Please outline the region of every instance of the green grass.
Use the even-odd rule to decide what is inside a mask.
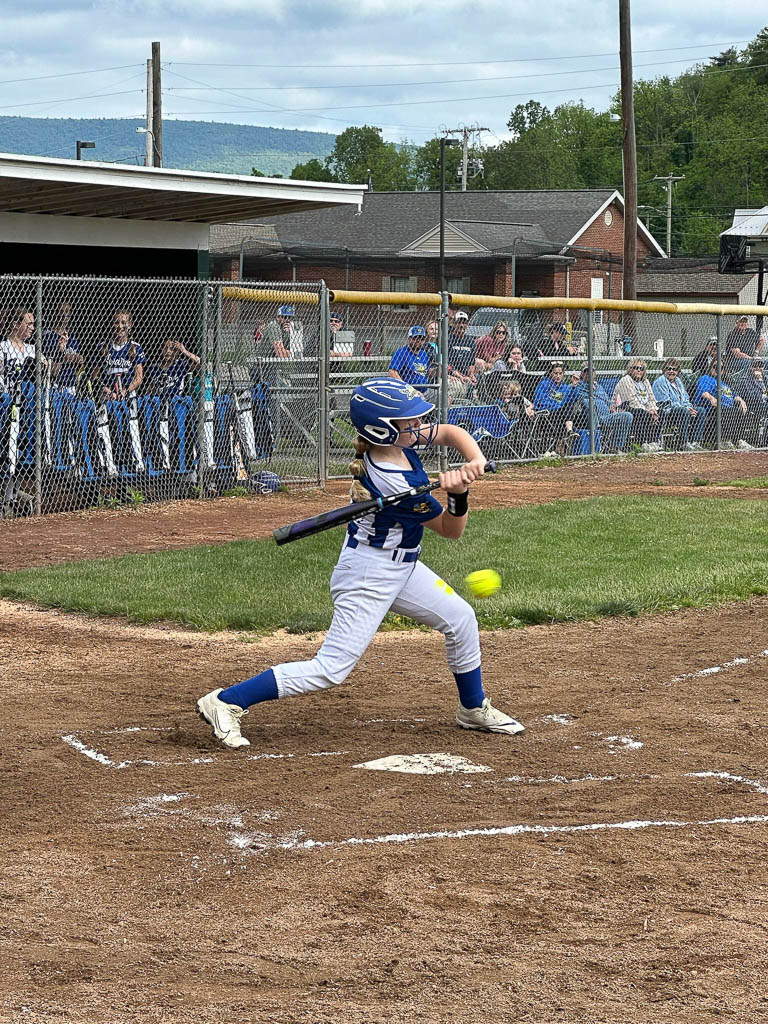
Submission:
[[[719,483],[718,486],[726,486],[759,489],[764,489],[768,488],[768,476],[759,476],[750,478],[733,480],[728,482]]]
[[[499,570],[505,586],[494,598],[474,602],[484,629],[703,606],[768,593],[768,528],[763,502],[657,498],[598,498],[585,501],[558,501],[544,506],[472,512],[466,537],[454,544],[426,532],[424,560],[466,595],[463,579],[473,569],[489,567]],[[172,620],[206,630],[229,629],[267,633],[284,626],[295,633],[327,628],[332,610],[327,584],[342,540],[339,530],[279,548],[271,541],[251,541],[77,563],[0,575],[0,595],[46,606],[129,618],[141,622]],[[388,628],[401,628],[408,623],[391,618]]]

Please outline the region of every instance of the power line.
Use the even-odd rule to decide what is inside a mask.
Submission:
[[[451,60],[447,61],[380,64],[367,63],[363,64],[266,64],[191,62],[170,62],[179,66],[228,67],[236,67],[274,69],[325,69],[348,68],[353,69],[430,67],[484,65],[520,63],[537,63],[558,60],[583,59],[601,57],[616,57],[616,51],[602,53],[530,58],[532,57],[495,60],[467,61]],[[727,43],[722,42],[695,44],[688,46],[635,50],[636,53],[652,53],[677,52],[685,50],[737,45],[752,42],[752,40],[740,40]]]
[[[433,85],[460,84],[533,79],[571,75],[575,74],[573,68],[562,71],[506,76],[490,76],[483,78],[471,78],[401,82],[339,84],[259,86],[235,86],[238,90],[251,92],[258,91],[302,91],[356,89],[400,88],[417,87]],[[674,60],[658,61],[645,64],[636,64],[635,68],[655,67],[670,64],[689,63],[691,58],[679,58]],[[578,69],[578,74],[585,74],[619,70],[616,66],[611,67]],[[191,91],[191,87],[173,87],[167,91]]]
[[[82,71],[61,73],[52,75],[37,76],[4,80],[0,80],[0,85],[26,82],[39,81],[99,73],[130,68],[141,66],[136,64],[130,64],[106,68],[91,69]]]

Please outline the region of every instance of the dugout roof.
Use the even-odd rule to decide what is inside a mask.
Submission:
[[[209,224],[221,221],[234,221],[343,205],[359,209],[365,186],[286,180],[161,168],[153,168],[7,154],[0,154],[0,213],[55,215],[59,216]]]

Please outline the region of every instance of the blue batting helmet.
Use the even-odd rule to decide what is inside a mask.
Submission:
[[[281,306],[278,311],[278,315],[288,317],[292,317],[295,315],[295,311],[294,306],[287,304]]]
[[[249,479],[249,486],[255,493],[262,494],[268,494],[277,492],[281,486],[281,480],[279,476],[273,472],[269,471],[260,471],[251,475]]]
[[[400,432],[392,421],[426,416],[434,410],[434,405],[426,400],[422,393],[406,382],[390,377],[379,377],[367,381],[355,387],[350,400],[350,417],[360,436],[373,443],[381,445],[394,444],[397,440]]]
[[[419,325],[414,325],[409,329],[408,334],[408,338],[419,337],[426,337],[426,332],[424,327]]]

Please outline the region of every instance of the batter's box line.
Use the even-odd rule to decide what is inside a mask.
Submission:
[[[189,765],[212,764],[221,759],[210,756],[197,757],[171,761],[169,760],[133,759],[118,761],[112,759],[105,753],[95,747],[90,747],[74,734],[62,734],[60,738],[66,744],[87,758],[105,767],[121,770],[131,767],[173,767]],[[302,755],[293,753],[281,754],[264,753],[247,755],[240,759],[250,761],[332,757],[349,755],[351,750],[312,752]]]
[[[717,674],[732,668],[742,666],[761,659],[768,658],[768,648],[751,657],[738,657],[722,664],[679,675],[672,678],[673,683],[679,682],[688,679],[706,677]]]
[[[689,820],[639,820],[610,823],[594,823],[574,825],[531,825],[519,824],[500,827],[384,835],[366,838],[353,837],[340,840],[319,841],[310,839],[301,841],[283,841],[266,847],[270,850],[309,851],[320,849],[399,844],[440,840],[479,838],[514,837],[526,834],[544,836],[559,834],[573,834],[606,831],[634,831],[652,828],[689,828],[768,823],[768,815],[750,815],[724,818]],[[238,845],[235,836],[230,839],[231,845]]]

